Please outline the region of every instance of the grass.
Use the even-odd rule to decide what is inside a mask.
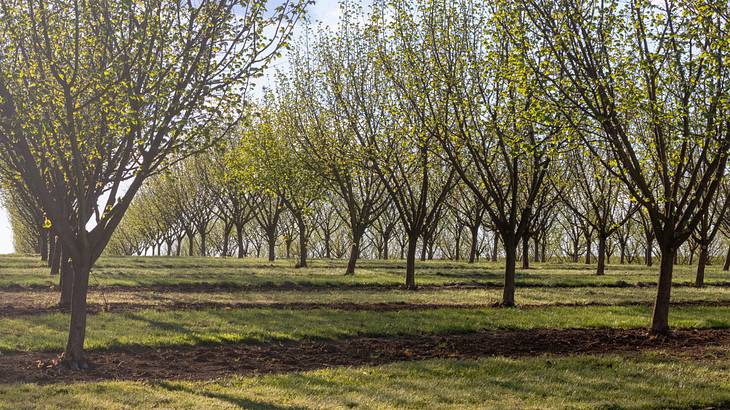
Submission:
[[[356,304],[399,303],[430,304],[448,306],[469,304],[476,305],[489,305],[501,301],[502,289],[423,289],[416,292],[398,289],[375,290],[371,289],[322,289],[317,291],[291,290],[275,290],[196,292],[170,292],[142,291],[129,292],[109,291],[92,291],[89,295],[89,302],[99,304],[137,304],[152,307],[163,307],[178,303],[204,303],[209,302],[233,304],[238,303],[264,304],[309,303],[349,303]],[[584,304],[596,303],[603,304],[653,303],[656,291],[653,287],[637,288],[580,287],[576,288],[519,288],[516,294],[518,304],[525,305]],[[40,306],[51,308],[58,303],[58,294],[54,292],[40,291],[6,292],[0,291],[0,303],[16,306]],[[730,301],[730,291],[720,287],[710,287],[699,289],[688,287],[678,287],[672,291],[673,302],[703,301],[709,303]]]
[[[594,276],[592,265],[556,263],[536,264],[534,269],[518,271],[517,303],[536,306],[514,310],[483,307],[459,308],[458,304],[490,304],[501,299],[502,263],[481,262],[473,265],[460,262],[430,261],[416,264],[418,284],[475,283],[496,288],[424,288],[415,292],[398,289],[403,279],[404,261],[362,261],[355,277],[343,276],[345,261],[315,260],[309,269],[292,269],[293,261],[279,261],[159,257],[153,258],[102,258],[93,271],[91,286],[114,285],[123,287],[186,284],[236,285],[232,289],[201,292],[93,289],[89,300],[94,303],[129,303],[150,305],[148,309],[88,316],[86,348],[104,350],[134,346],[152,347],[315,339],[344,339],[354,337],[459,333],[483,330],[557,328],[647,328],[656,288],[629,285],[656,282],[657,269],[636,265],[609,265],[606,276]],[[497,357],[474,360],[433,360],[251,377],[229,377],[201,382],[164,381],[152,382],[116,381],[42,385],[28,384],[0,384],[0,408],[244,408],[267,409],[314,408],[685,408],[730,407],[730,346],[719,346],[699,358],[661,352],[624,355],[544,356],[513,359]],[[0,355],[12,351],[60,351],[66,342],[68,314],[48,313],[0,318]],[[0,305],[19,307],[54,305],[58,293],[40,289],[10,290],[10,286],[53,286],[59,278],[48,277],[48,268],[34,257],[0,257]],[[730,307],[710,304],[730,301],[730,289],[721,285],[704,288],[675,287],[672,301],[706,301],[706,305],[671,307],[670,320],[674,328],[730,328]],[[171,309],[173,302],[259,303],[406,303],[437,304],[438,308],[381,312],[372,310],[350,311],[325,308],[303,310],[268,307],[231,309],[211,308],[196,310]],[[675,283],[684,284],[694,281],[694,266],[675,266]],[[708,268],[707,283],[730,282],[730,275],[715,264]],[[583,304],[598,303],[608,306],[555,306],[567,303]],[[382,290],[357,285],[391,285]],[[310,285],[298,289],[280,288],[284,285]]]
[[[487,358],[476,360],[432,360],[371,367],[340,368],[257,377],[229,378],[207,382],[182,382],[164,381],[153,383],[124,382],[79,383],[68,385],[20,385],[0,386],[0,408],[16,409],[31,408],[238,408],[263,409],[340,408],[448,408],[593,409],[702,408],[730,406],[730,366],[727,361],[676,359],[653,353],[630,356],[607,355],[601,356],[538,357],[517,359]]]
[[[336,260],[313,260],[309,269],[293,269],[293,261],[281,260],[271,263],[264,260],[251,259],[239,260],[234,258],[140,257],[127,258],[107,257],[100,260],[94,268],[90,282],[92,286],[103,285],[134,286],[189,284],[217,284],[261,287],[291,284],[318,286],[349,285],[402,285],[405,265],[401,260],[381,261],[361,260],[356,276],[343,276],[346,261]],[[517,278],[518,286],[624,286],[657,281],[657,266],[649,268],[641,265],[609,265],[605,276],[594,276],[595,265],[552,263],[534,264],[534,269],[518,270]],[[466,283],[501,286],[503,278],[503,262],[480,262],[476,264],[446,261],[427,261],[417,263],[417,283],[424,285],[433,284]],[[48,268],[36,258],[15,256],[0,258],[0,287],[16,285],[53,286],[59,279],[48,276]],[[675,269],[675,283],[688,284],[694,281],[694,266],[678,265]],[[706,278],[707,284],[730,281],[730,274],[721,271],[718,263],[708,267]]]
[[[150,310],[122,313],[103,313],[88,317],[86,348],[103,349],[136,345],[154,346],[207,344],[211,343],[314,339],[338,339],[359,336],[382,336],[461,333],[490,329],[577,328],[637,328],[648,327],[651,309],[647,306],[591,306],[587,307],[548,307],[536,309],[466,309],[448,308],[383,312],[334,310],[330,309],[296,310],[260,308],[227,310],[221,309],[156,311]],[[68,324],[68,315],[59,313],[0,319],[0,351],[57,351],[64,345]],[[671,312],[671,324],[677,328],[730,328],[730,307],[693,306],[673,308]]]

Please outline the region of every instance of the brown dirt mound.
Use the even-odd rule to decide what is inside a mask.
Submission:
[[[730,330],[678,331],[669,339],[656,339],[648,337],[644,330],[594,329],[535,329],[537,330],[489,331],[468,334],[407,336],[403,337],[361,337],[342,340],[263,343],[257,344],[230,344],[206,346],[182,346],[159,348],[140,347],[110,351],[92,351],[86,355],[93,365],[88,371],[73,372],[54,364],[54,355],[50,353],[22,353],[0,356],[0,383],[15,383],[26,382],[49,383],[108,380],[209,380],[231,375],[244,375],[301,371],[340,366],[376,365],[393,362],[439,358],[469,359],[487,356],[514,356],[621,353],[658,350],[693,357],[704,357],[715,354],[707,347],[718,346],[730,347]],[[726,350],[719,355],[727,356]]]

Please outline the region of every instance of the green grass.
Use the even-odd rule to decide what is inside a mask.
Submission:
[[[155,311],[151,310],[123,313],[103,313],[88,317],[86,348],[101,349],[134,345],[156,346],[173,345],[190,345],[210,343],[308,339],[312,338],[337,339],[358,336],[382,336],[473,332],[485,329],[580,328],[635,328],[648,327],[651,308],[643,306],[593,306],[589,307],[549,307],[534,309],[464,309],[448,308],[384,312],[348,311],[325,309],[306,310],[264,309],[223,309]],[[27,351],[60,350],[64,343],[67,330],[68,316],[60,313],[0,319],[0,351]],[[674,308],[671,312],[671,324],[677,328],[730,328],[730,307],[698,307]]]
[[[405,262],[400,260],[382,261],[362,260],[355,276],[343,276],[346,260],[313,260],[309,269],[293,269],[293,261],[281,260],[272,263],[259,259],[163,257],[108,257],[100,260],[94,269],[90,282],[92,286],[103,285],[137,286],[141,285],[210,284],[226,284],[244,286],[270,286],[288,284],[319,286],[344,285],[400,285],[403,281]],[[533,264],[536,268],[528,270],[518,270],[517,279],[518,285],[563,286],[604,286],[633,285],[640,282],[657,282],[657,266],[649,268],[641,265],[609,265],[605,276],[594,276],[595,265],[553,263]],[[417,284],[471,283],[501,286],[503,278],[503,262],[481,262],[474,264],[446,261],[417,262]],[[48,276],[48,268],[34,257],[0,257],[0,286],[22,285],[53,286],[59,279]],[[675,283],[693,283],[695,266],[678,265],[675,269]],[[730,281],[730,274],[720,271],[720,266],[716,264],[708,267],[706,278],[707,283]]]
[[[463,304],[488,305],[501,301],[502,289],[423,289],[416,292],[398,289],[384,289],[380,290],[368,289],[323,289],[316,291],[292,290],[271,290],[196,292],[166,292],[144,291],[127,292],[105,291],[101,292],[92,290],[89,295],[88,302],[98,304],[115,303],[141,304],[151,307],[162,307],[176,303],[202,303],[209,302],[233,304],[238,303],[268,304],[273,303],[285,304],[290,303],[343,303],[362,304],[395,303],[433,304],[446,306]],[[656,291],[653,287],[639,288],[577,287],[579,288],[521,288],[516,291],[517,302],[522,305],[576,304],[598,303],[602,304],[653,303]],[[58,293],[43,291],[7,292],[0,291],[0,304],[4,303],[16,306],[43,306],[51,308],[58,303]],[[730,290],[719,287],[710,287],[699,289],[688,287],[678,287],[672,291],[673,302],[701,301],[708,302],[730,302]]]
[[[541,357],[516,359],[500,358],[487,358],[476,360],[433,360],[372,367],[342,368],[257,377],[229,378],[208,382],[180,382],[166,381],[154,383],[123,382],[81,383],[66,385],[0,385],[0,407],[11,409],[37,408],[231,408],[266,409],[318,408],[445,408],[596,409],[698,408],[730,405],[730,367],[727,361],[675,359],[653,354],[631,356],[608,355],[604,356]]]
[[[155,309],[93,315],[88,318],[86,348],[102,350],[142,345],[152,347],[315,339],[342,339],[360,336],[387,336],[473,332],[488,329],[582,328],[648,328],[655,287],[614,287],[656,281],[656,269],[637,265],[610,265],[606,276],[593,276],[595,266],[556,263],[536,264],[534,269],[518,272],[518,287],[517,302],[539,307],[521,309],[459,308],[453,304],[490,304],[501,299],[502,263],[482,262],[472,265],[460,262],[430,261],[416,264],[418,284],[474,283],[495,285],[495,289],[422,289],[415,292],[398,289],[327,288],[332,285],[400,285],[403,279],[404,261],[362,261],[355,277],[343,276],[345,261],[315,260],[309,269],[293,269],[293,261],[279,261],[159,257],[155,258],[102,258],[94,270],[90,285],[144,286],[206,283],[257,287],[252,290],[192,292],[137,290],[131,292],[91,291],[91,303],[143,303],[157,308],[176,302],[263,303],[421,303],[444,305],[434,309],[406,310],[385,312],[326,309],[303,310],[270,308],[181,310]],[[108,382],[49,385],[19,384],[0,385],[0,408],[257,408],[261,409],[324,408],[692,408],[730,407],[730,346],[712,348],[700,359],[660,352],[651,354],[539,357],[512,359],[499,357],[476,360],[436,360],[395,363],[383,366],[328,369],[257,377],[230,377],[202,382]],[[66,341],[68,314],[52,313],[0,318],[0,355],[10,351],[61,351]],[[0,257],[0,288],[16,285],[52,286],[59,279],[48,277],[48,268],[34,257]],[[669,319],[674,328],[730,328],[730,306],[672,306]],[[25,306],[53,306],[58,293],[42,290],[0,291],[0,305]],[[672,301],[730,301],[730,289],[723,287],[694,288],[675,287]],[[694,266],[675,266],[675,284],[694,281]],[[708,268],[707,283],[730,281],[730,276],[716,264]],[[643,304],[626,306],[553,306],[557,303]],[[280,285],[312,285],[319,289],[278,289]]]

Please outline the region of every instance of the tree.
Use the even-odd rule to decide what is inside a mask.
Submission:
[[[251,78],[276,52],[304,7],[304,2],[284,3],[271,14],[260,1],[147,2],[143,5],[122,1],[95,3],[72,1],[47,2],[6,0],[0,9],[0,150],[45,211],[73,264],[73,290],[69,336],[63,359],[72,369],[87,368],[83,353],[86,325],[86,299],[90,269],[103,251],[144,180],[173,160],[210,144],[212,136],[206,131],[212,123],[226,128],[237,124]]]
[[[698,2],[598,1],[561,2],[529,0],[524,10],[531,23],[531,30],[539,41],[546,45],[550,64],[536,62],[530,65],[540,77],[547,95],[552,97],[563,112],[563,117],[613,176],[622,181],[632,198],[645,209],[661,253],[661,265],[651,328],[651,334],[667,335],[670,331],[668,318],[674,260],[677,250],[692,234],[712,203],[724,176],[730,145],[730,124],[728,117],[729,69],[726,62],[730,46],[725,40],[728,27],[728,3],[716,3],[708,8]],[[588,117],[590,125],[574,120]]]

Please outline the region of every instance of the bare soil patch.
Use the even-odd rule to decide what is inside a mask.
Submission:
[[[54,364],[54,353],[20,353],[0,356],[0,383],[63,383],[81,381],[120,380],[211,380],[232,375],[247,375],[301,371],[341,366],[377,365],[394,362],[440,358],[465,359],[493,356],[522,357],[526,356],[619,353],[658,351],[683,357],[728,360],[730,353],[730,330],[711,330],[677,331],[672,337],[664,339],[649,338],[644,330],[596,329],[540,329],[536,330],[497,330],[466,334],[409,336],[405,337],[362,337],[340,340],[188,346],[159,348],[139,347],[106,351],[92,351],[87,354],[93,366],[85,372],[73,372]]]

